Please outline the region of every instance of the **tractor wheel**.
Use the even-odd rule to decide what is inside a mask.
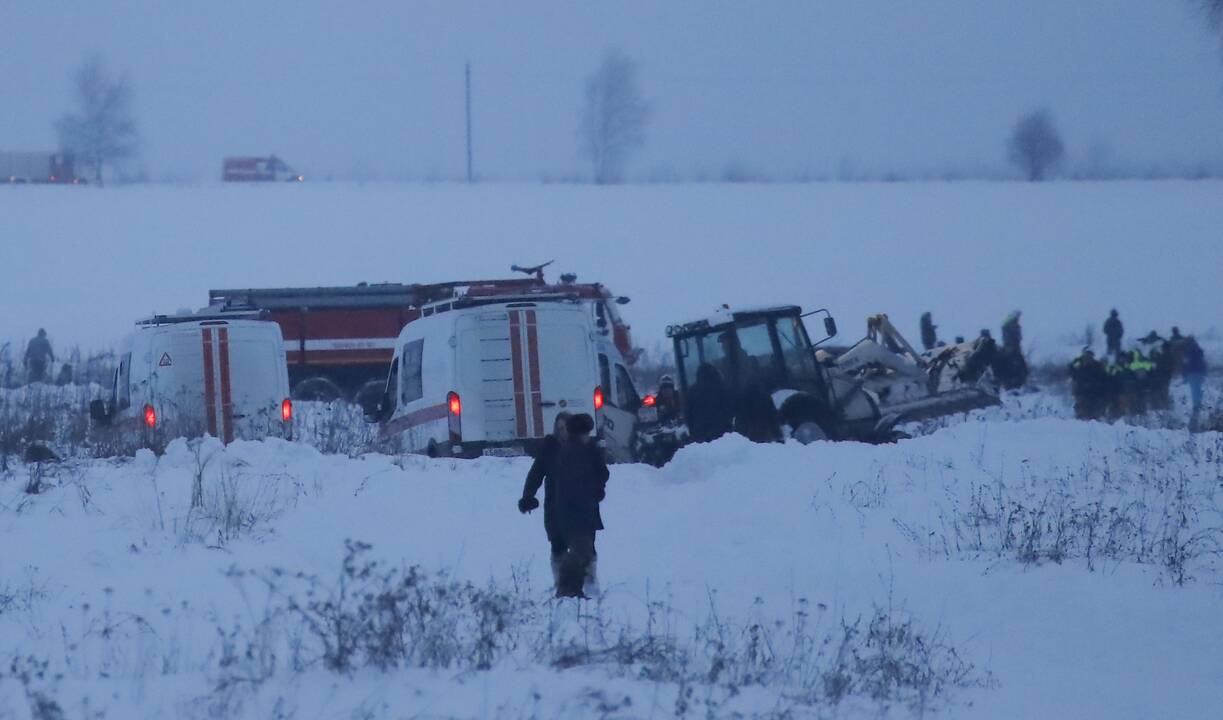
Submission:
[[[807,420],[799,423],[792,431],[792,437],[805,445],[816,441],[827,440],[828,436],[824,431],[819,424],[811,420]]]

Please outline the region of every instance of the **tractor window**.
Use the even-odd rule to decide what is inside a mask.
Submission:
[[[118,407],[123,410],[131,406],[130,394],[131,352],[122,355],[116,377],[116,391]]]
[[[799,318],[795,317],[779,318],[776,323],[777,336],[782,350],[782,355],[789,377],[797,379],[810,378],[815,372],[813,355]]]
[[[641,402],[627,369],[622,365],[616,364],[616,388],[615,397],[617,407],[630,412],[634,412],[640,407]]]
[[[707,364],[717,371],[719,377],[723,379],[730,377],[727,366],[727,352],[733,344],[733,330],[684,338],[677,343],[684,369],[684,379],[687,387],[696,383],[700,367]]]
[[[423,373],[422,369],[423,347],[424,339],[418,339],[404,345],[401,353],[403,370],[402,382],[400,388],[400,401],[404,404],[419,400],[423,397]]]
[[[740,388],[745,387],[752,382],[759,382],[770,388],[777,383],[777,367],[775,351],[767,322],[762,321],[756,324],[741,326],[738,330],[740,351],[738,355],[739,367]]]

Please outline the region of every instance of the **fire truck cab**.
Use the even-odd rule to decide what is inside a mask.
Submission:
[[[158,449],[174,438],[210,435],[228,443],[236,439],[292,438],[292,406],[284,358],[284,344],[278,324],[252,318],[250,312],[175,316],[156,316],[139,322],[134,333],[124,339],[108,397],[91,403],[90,412],[95,423],[115,428],[126,443]]]
[[[594,416],[599,437],[613,461],[630,461],[635,414],[641,402],[628,373],[627,364],[611,335],[600,328],[587,303],[571,297],[526,296],[519,298],[469,298],[462,302],[424,308],[425,316],[407,325],[399,335],[381,403],[368,419],[380,423],[380,434],[396,451],[453,457],[529,455],[551,430],[559,412],[586,413]]]

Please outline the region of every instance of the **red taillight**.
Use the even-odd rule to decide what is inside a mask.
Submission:
[[[281,407],[281,412],[282,420],[286,422],[291,421],[293,412],[291,399],[287,398],[283,400]]]
[[[156,424],[157,418],[155,410],[152,405],[146,405],[144,408],[143,418],[146,425],[150,428],[154,428]]]
[[[461,411],[462,410],[460,397],[456,392],[450,391],[447,396],[448,422],[448,432],[451,443],[460,443],[462,440]]]
[[[596,387],[593,396],[593,401],[595,410],[601,410],[604,404],[604,395],[601,387]]]
[[[656,397],[653,395],[646,395],[641,402],[644,407],[654,407],[656,404]]]

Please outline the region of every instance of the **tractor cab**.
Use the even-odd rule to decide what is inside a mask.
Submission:
[[[743,424],[743,418],[736,417],[744,407],[761,407],[760,397],[768,397],[777,414],[777,421],[797,437],[803,423],[814,423],[819,427],[805,427],[801,432],[827,436],[836,423],[826,372],[819,362],[804,323],[802,309],[796,305],[737,311],[724,307],[711,317],[666,329],[674,344],[679,388],[684,399],[685,417],[694,439],[713,437]],[[835,321],[824,310],[825,316],[826,339],[836,334]]]

